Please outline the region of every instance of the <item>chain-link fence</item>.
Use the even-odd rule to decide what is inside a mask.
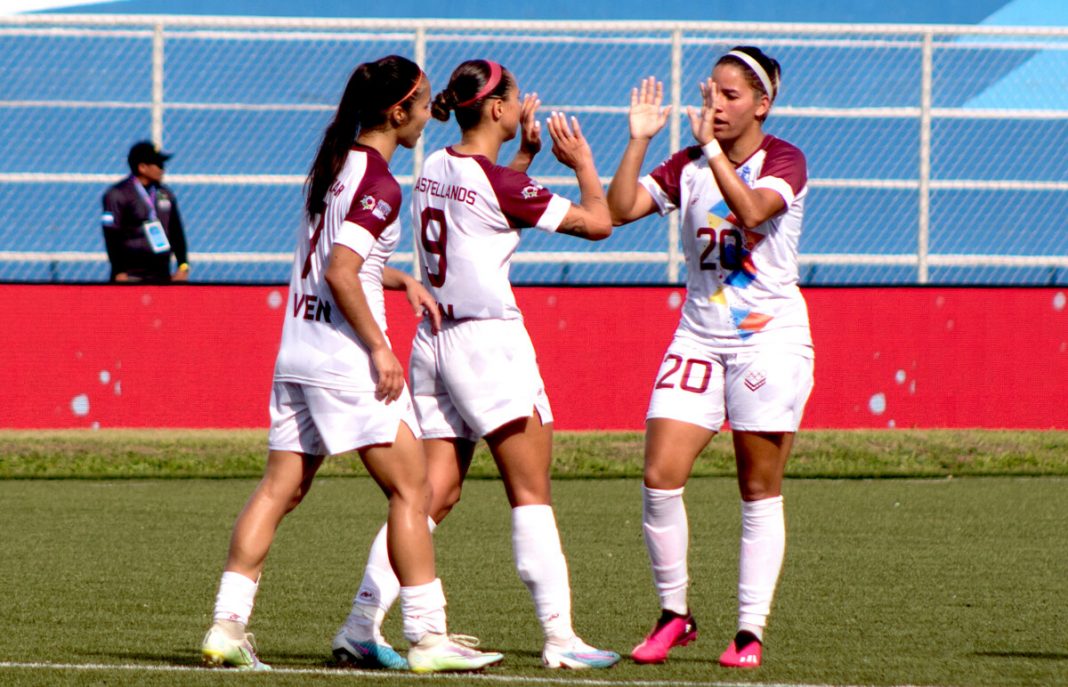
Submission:
[[[436,89],[443,86],[456,63],[478,56],[499,61],[515,73],[524,92],[537,91],[548,110],[578,115],[606,184],[626,144],[629,90],[648,74],[662,79],[674,109],[669,125],[652,144],[645,171],[691,140],[682,109],[698,101],[697,82],[707,76],[717,56],[736,44],[756,44],[783,63],[783,89],[765,129],[798,145],[807,154],[811,189],[802,244],[803,282],[810,284],[1067,284],[1068,263],[1068,29],[936,26],[609,22],[531,22],[428,20],[301,20],[249,18],[29,15],[0,18],[0,209],[0,281],[103,281],[108,271],[99,222],[102,191],[125,175],[125,152],[133,141],[149,138],[175,153],[167,172],[185,220],[196,282],[286,282],[302,197],[302,183],[320,136],[354,65],[392,52],[422,63]],[[676,220],[653,217],[618,230],[611,240],[591,245],[573,238],[528,232],[512,276],[526,283],[678,283],[685,275]],[[391,164],[406,194],[425,152],[458,140],[455,124],[431,123],[416,150],[400,150]],[[578,198],[574,178],[545,151],[529,172],[560,193]],[[415,249],[403,210],[406,239],[394,264],[409,269]]]

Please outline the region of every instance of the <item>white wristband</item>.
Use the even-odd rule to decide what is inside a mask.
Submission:
[[[702,152],[707,160],[710,161],[715,157],[722,154],[722,149],[717,140],[714,137],[713,139],[701,147]]]

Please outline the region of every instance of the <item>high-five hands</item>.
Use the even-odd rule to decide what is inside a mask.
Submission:
[[[635,139],[650,139],[658,133],[665,125],[671,112],[671,105],[661,108],[663,100],[663,83],[651,76],[641,81],[640,88],[632,88],[629,115],[630,138]]]
[[[585,163],[590,165],[594,159],[588,141],[582,135],[578,120],[572,116],[569,125],[568,118],[563,113],[553,112],[547,120],[547,126],[553,143],[552,152],[560,162],[572,170]]]

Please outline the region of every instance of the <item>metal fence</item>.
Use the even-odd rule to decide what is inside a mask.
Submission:
[[[982,26],[817,25],[651,22],[543,22],[428,20],[330,20],[227,17],[27,15],[0,18],[0,221],[0,281],[102,281],[108,275],[99,220],[102,190],[125,175],[125,152],[132,142],[147,137],[176,153],[167,170],[187,226],[194,280],[212,282],[286,282],[306,169],[351,70],[357,63],[395,52],[423,64],[436,90],[444,85],[454,65],[473,56],[498,60],[517,75],[522,91],[537,91],[548,110],[570,112],[580,118],[606,185],[626,144],[629,91],[646,74],[664,79],[674,110],[669,126],[652,144],[645,170],[690,141],[684,106],[698,103],[697,82],[708,74],[717,56],[736,44],[757,44],[783,64],[783,89],[765,129],[800,146],[808,158],[811,189],[801,247],[804,284],[1067,284],[1068,267],[1068,29]],[[527,233],[512,278],[525,283],[676,283],[686,277],[676,219],[652,217],[619,230],[610,240],[591,245],[569,237]],[[417,149],[397,152],[392,165],[406,194],[426,151],[457,141],[455,124],[431,123]],[[545,150],[529,172],[553,189],[577,199],[575,180]],[[405,247],[394,263],[409,269],[417,247],[406,225]]]

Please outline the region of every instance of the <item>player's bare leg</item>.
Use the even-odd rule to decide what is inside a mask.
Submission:
[[[448,439],[425,439],[423,444],[427,462],[428,479],[431,486],[430,516],[436,523],[440,523],[460,500],[461,496],[462,486],[472,461],[476,443],[465,439],[450,438]]]
[[[389,512],[387,524],[387,548],[391,565],[403,587],[429,584],[436,578],[433,548],[427,522],[427,511],[430,501],[430,485],[427,479],[426,463],[421,447],[410,428],[402,422],[396,440],[392,445],[370,447],[359,451],[364,463],[372,477],[389,498]]]
[[[734,431],[732,436],[735,447],[739,489],[742,497],[742,529],[738,591],[739,605],[738,633],[720,658],[720,664],[728,667],[757,668],[762,662],[763,634],[785,552],[785,526],[781,491],[786,462],[793,444],[794,433]]]
[[[552,434],[552,423],[544,423],[536,410],[530,417],[515,420],[488,434],[486,439],[501,474],[512,509],[513,547],[518,573],[533,597],[536,613],[545,634],[545,644],[542,654],[543,664],[550,668],[588,669],[610,667],[620,659],[617,653],[596,649],[582,641],[574,632],[571,620],[571,594],[567,568],[551,503],[551,483],[550,474]]]
[[[270,670],[257,658],[250,636],[245,631],[251,613],[260,574],[277,529],[285,515],[297,506],[308,492],[323,457],[272,449],[269,453],[265,474],[246,503],[234,526],[225,570],[221,578],[214,611],[214,623],[205,637],[202,646],[202,655],[207,664],[226,665],[246,670]]]
[[[387,527],[387,545],[390,563],[400,582],[400,593],[405,637],[412,645],[408,655],[408,665],[414,672],[430,672],[478,669],[501,661],[504,655],[493,652],[481,652],[455,642],[448,637],[445,616],[445,599],[440,580],[436,578],[433,547],[428,522],[427,509],[430,503],[430,487],[427,477],[426,461],[421,445],[407,426],[402,423],[393,445],[371,447],[360,452],[371,475],[389,496],[390,506]]]
[[[366,669],[407,669],[407,661],[393,649],[381,632],[384,619],[400,594],[401,584],[389,560],[387,541],[389,526],[384,524],[376,536],[370,549],[361,584],[354,597],[351,611],[333,639],[331,652],[340,663]],[[426,471],[430,489],[429,519],[427,523],[431,532],[459,500],[463,481],[474,453],[475,443],[462,439],[432,439],[421,442],[426,458]]]
[[[632,652],[632,658],[639,663],[663,663],[673,647],[687,645],[697,638],[697,627],[688,605],[688,523],[683,496],[683,492],[697,457],[716,433],[704,427],[673,419],[653,418],[646,422],[645,460],[643,486],[643,531],[661,607],[661,615],[647,636]]]

